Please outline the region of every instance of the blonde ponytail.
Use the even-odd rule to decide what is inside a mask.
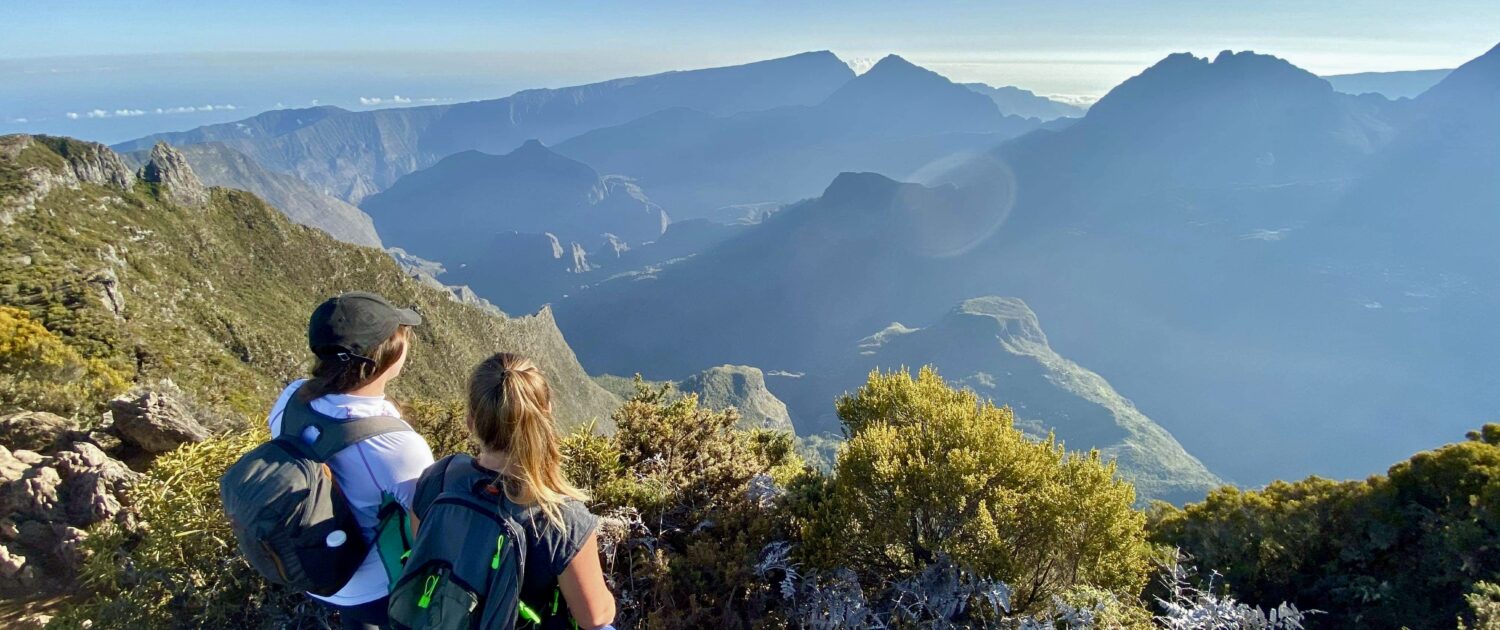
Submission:
[[[549,387],[539,369],[530,359],[510,353],[499,353],[479,364],[470,377],[468,397],[468,419],[474,435],[484,450],[506,454],[507,469],[501,472],[506,497],[519,504],[536,504],[555,526],[566,531],[560,506],[568,499],[587,500],[586,494],[567,481],[561,469],[562,457],[553,421]]]

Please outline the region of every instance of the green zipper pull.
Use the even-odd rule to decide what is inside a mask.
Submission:
[[[491,569],[496,571],[499,567],[501,556],[504,546],[505,538],[503,534],[497,537],[497,544],[494,556],[492,557]]]
[[[437,575],[429,575],[424,582],[424,590],[418,602],[418,607],[422,609],[427,609],[430,605],[432,596],[441,578]]]
[[[554,590],[554,597],[552,602],[551,611],[551,616],[556,616],[558,612],[559,604],[560,588]]]
[[[542,620],[538,613],[523,601],[518,601],[518,613],[521,618],[534,624],[540,625]]]

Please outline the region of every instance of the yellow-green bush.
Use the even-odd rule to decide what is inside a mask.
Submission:
[[[100,409],[105,401],[128,388],[128,377],[98,359],[84,357],[36,320],[25,310],[0,305],[0,412],[19,410],[47,411],[64,415],[74,415]]]
[[[987,579],[999,579],[1012,587],[1012,610],[1025,615],[1043,611],[1053,600],[1086,585],[1133,601],[1147,582],[1151,549],[1145,539],[1143,515],[1133,509],[1134,491],[1098,453],[1069,453],[1053,441],[1033,442],[1012,426],[1011,411],[980,400],[972,391],[951,389],[932,368],[924,368],[914,379],[908,372],[872,373],[866,386],[838,401],[837,410],[848,437],[825,488],[802,509],[808,510],[804,555],[811,566],[830,570],[843,566],[857,571],[864,585],[878,585],[918,573],[943,556]]]

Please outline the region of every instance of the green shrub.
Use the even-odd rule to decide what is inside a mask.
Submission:
[[[466,424],[466,412],[464,404],[460,401],[415,400],[401,404],[402,416],[427,442],[435,458],[441,458],[451,454],[462,452],[473,453],[473,447]]]
[[[1130,484],[1117,478],[1113,464],[1102,460],[1097,453],[1069,453],[1052,441],[1033,442],[1013,427],[1011,411],[980,400],[972,391],[951,389],[932,368],[923,368],[915,379],[907,372],[873,373],[864,388],[837,401],[837,410],[848,437],[820,499],[810,495],[804,555],[811,566],[826,570],[852,568],[867,588],[916,575],[945,557],[983,578],[1010,584],[1012,611],[1027,615],[1045,610],[1054,599],[1087,586],[1127,599],[1137,598],[1147,580],[1151,547],[1145,542],[1144,516],[1132,509],[1135,494]]]
[[[777,507],[775,488],[768,481],[778,477],[789,478],[802,468],[789,435],[735,430],[738,415],[732,410],[712,411],[699,406],[696,396],[675,397],[667,386],[653,388],[640,383],[635,395],[613,415],[617,431],[612,437],[582,431],[564,440],[568,478],[590,490],[593,509],[612,520],[601,538],[606,572],[621,606],[617,625],[623,627],[694,628],[725,624],[740,628],[768,615],[776,603],[770,586],[754,574],[757,556],[771,541],[790,533],[784,512]]]
[[[0,412],[19,410],[46,411],[68,416],[100,411],[104,402],[127,389],[130,378],[97,359],[84,357],[36,320],[27,311],[0,305]]]
[[[1275,482],[1263,489],[1249,492],[1225,487],[1181,509],[1159,504],[1151,512],[1150,529],[1154,541],[1180,548],[1201,567],[1220,571],[1229,589],[1244,600],[1258,602],[1294,601],[1300,606],[1324,611],[1318,626],[1338,628],[1377,627],[1448,628],[1469,606],[1464,597],[1500,573],[1500,425],[1492,424],[1469,434],[1469,440],[1421,453],[1391,467],[1388,474],[1363,481],[1336,482],[1314,477],[1298,482]]]

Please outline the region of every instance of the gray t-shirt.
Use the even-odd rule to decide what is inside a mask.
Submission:
[[[527,544],[521,600],[537,610],[550,609],[557,586],[557,578],[573,559],[599,524],[599,518],[588,511],[582,502],[570,498],[562,506],[562,519],[566,526],[566,533],[558,527],[536,506],[521,506],[507,500],[502,502],[503,506],[522,527],[527,537]],[[414,494],[413,512],[420,516],[441,491],[439,475],[447,461],[440,461],[419,478]],[[479,465],[473,458],[466,455],[457,455],[453,457],[466,459],[475,470],[492,477],[498,474]]]

